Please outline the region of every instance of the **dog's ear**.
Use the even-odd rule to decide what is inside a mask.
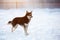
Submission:
[[[32,12],[33,11],[29,12],[32,13]]]
[[[28,13],[28,11],[25,12]]]

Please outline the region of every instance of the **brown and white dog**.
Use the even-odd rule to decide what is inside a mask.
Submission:
[[[28,30],[28,25],[32,17],[32,11],[30,12],[26,11],[26,15],[23,17],[16,17],[11,21],[8,22],[8,24],[12,24],[12,32],[18,27],[16,25],[18,24],[22,26],[23,26],[24,30],[26,35],[28,35],[27,28]]]

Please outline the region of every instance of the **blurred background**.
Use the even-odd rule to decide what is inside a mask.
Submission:
[[[60,40],[60,0],[0,0],[0,40]],[[28,30],[29,34],[27,37],[24,33],[24,31],[22,27],[19,26],[21,25],[18,26],[16,30],[12,33],[11,30],[12,25],[8,24],[9,21],[13,20],[13,18],[17,17],[21,17],[25,15],[27,9],[27,11],[32,11],[32,15],[33,17],[30,22],[29,25]],[[9,10],[6,10],[7,9]]]
[[[4,9],[15,8],[60,8],[60,0],[0,0],[0,9]]]

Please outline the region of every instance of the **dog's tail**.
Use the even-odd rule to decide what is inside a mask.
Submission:
[[[9,21],[8,24],[12,23],[12,21]]]

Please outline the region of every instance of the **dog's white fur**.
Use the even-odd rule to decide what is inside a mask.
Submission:
[[[31,17],[31,16],[27,16],[27,17],[30,21]]]

